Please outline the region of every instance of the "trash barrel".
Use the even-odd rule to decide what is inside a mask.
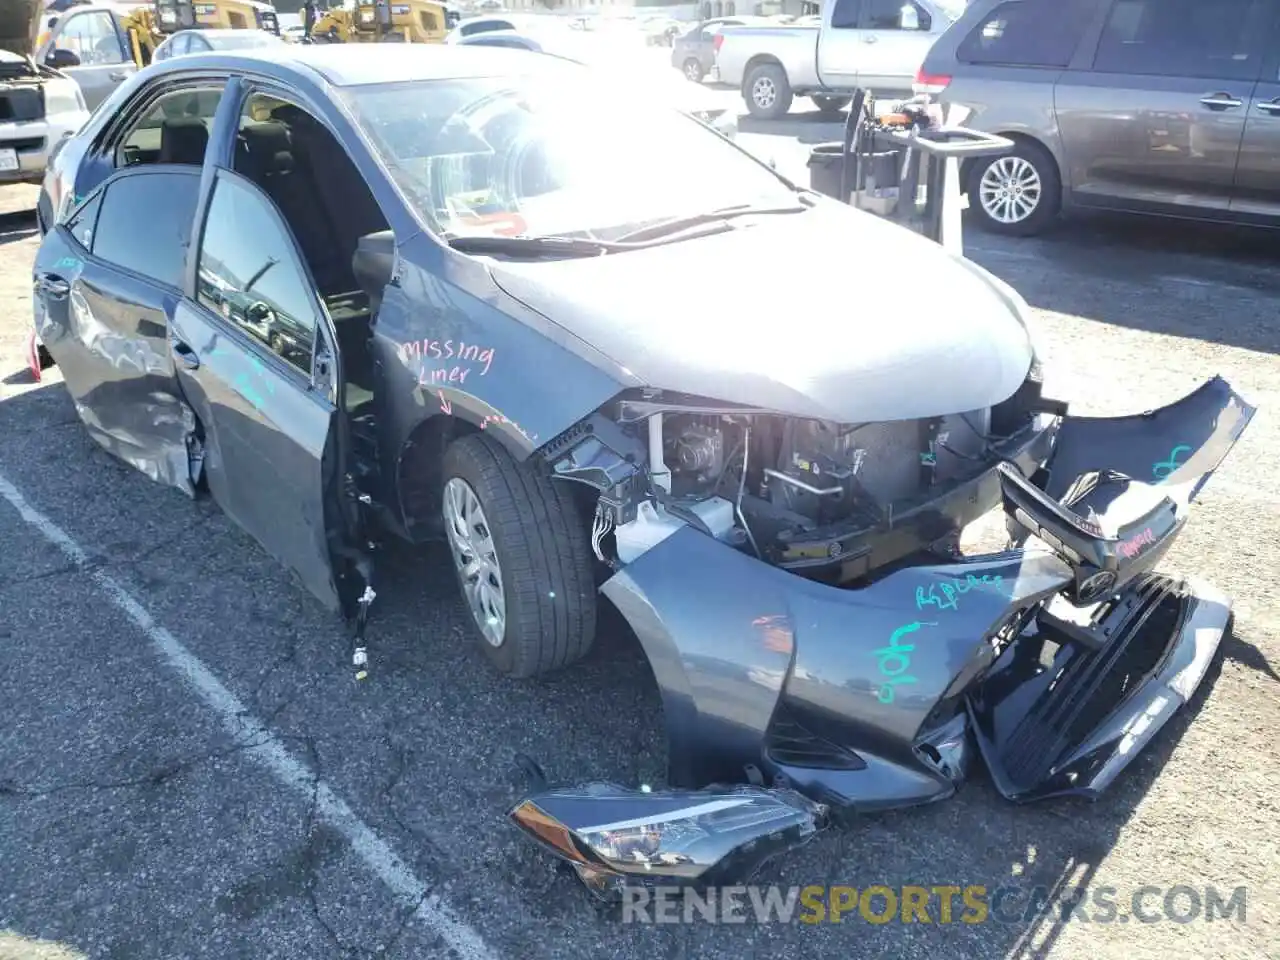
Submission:
[[[854,167],[854,157],[845,154],[844,145],[840,142],[817,144],[811,150],[807,165],[809,169],[809,187],[814,191],[847,203],[849,199],[848,194],[841,196],[842,175],[848,191],[853,191]]]
[[[860,159],[855,155],[845,153],[843,144],[836,142],[816,145],[811,151],[808,163],[810,189],[847,203],[854,192],[868,189],[896,187],[903,155],[902,148],[863,152]],[[844,174],[845,195],[841,196],[841,176],[843,170]]]

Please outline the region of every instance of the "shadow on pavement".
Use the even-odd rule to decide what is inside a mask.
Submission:
[[[1249,227],[1197,223],[1149,217],[1091,213],[1072,215],[1045,235],[1024,239],[993,236],[966,219],[965,236],[966,252],[1008,280],[1034,307],[1129,328],[1218,343],[1264,353],[1280,353],[1280,255],[1275,231]]]
[[[30,210],[0,213],[0,246],[26,239],[38,232],[35,210]]]
[[[815,110],[810,112],[794,112],[778,120],[763,120],[744,113],[739,119],[739,133],[766,136],[774,136],[796,140],[803,144],[812,144],[839,141],[843,136],[846,111],[835,119],[825,116]]]

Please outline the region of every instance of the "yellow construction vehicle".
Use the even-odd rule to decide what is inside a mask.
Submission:
[[[107,13],[127,40],[130,56],[139,68],[149,65],[155,49],[168,35],[180,30],[205,28],[260,29],[279,35],[278,19],[273,5],[262,0],[140,0],[136,3],[105,0],[56,0],[45,7],[44,22],[35,47],[38,51],[48,44],[65,46],[79,57],[80,53],[69,40],[63,41],[59,22],[71,18],[83,8]]]
[[[380,2],[360,2],[348,7],[331,9],[320,13],[310,33],[310,38],[315,42],[367,43],[376,42],[441,43],[449,29],[445,5],[431,0],[380,0]]]
[[[182,29],[205,28],[238,29],[257,29],[280,35],[278,18],[273,4],[264,0],[153,0],[158,29],[165,34]]]

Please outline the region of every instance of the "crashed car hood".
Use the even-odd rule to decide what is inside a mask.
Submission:
[[[591,345],[650,386],[794,415],[844,422],[911,419],[983,409],[1012,396],[1027,375],[1034,353],[1027,329],[992,285],[933,243],[905,229],[832,200],[805,212],[738,219],[729,232],[598,257],[538,262],[495,262],[489,267],[496,283],[508,294]]]
[[[43,0],[5,0],[0,6],[0,48],[23,57],[33,56],[43,7]]]

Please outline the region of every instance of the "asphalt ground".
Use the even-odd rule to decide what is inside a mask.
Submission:
[[[372,677],[354,682],[344,629],[209,502],[192,502],[111,459],[89,440],[55,371],[32,384],[22,356],[30,309],[34,190],[5,188],[0,203],[0,958],[619,957],[1059,958],[1109,960],[1276,957],[1280,710],[1276,666],[1280,661],[1280,428],[1280,260],[1274,235],[1110,218],[1071,223],[1046,238],[1013,242],[970,233],[967,253],[1020,290],[1036,309],[1050,366],[1049,389],[1084,413],[1117,414],[1161,406],[1221,372],[1261,411],[1215,479],[1165,567],[1204,575],[1236,597],[1236,626],[1200,695],[1101,801],[1016,807],[1001,800],[981,773],[954,800],[832,831],[764,869],[761,884],[1012,886],[1023,892],[987,924],[944,923],[874,924],[851,912],[838,924],[627,924],[594,908],[580,888],[504,822],[521,784],[512,764],[517,750],[539,759],[555,779],[661,783],[665,760],[658,695],[635,641],[610,628],[585,664],[544,682],[506,682],[489,671],[464,640],[462,613],[443,549],[399,550],[375,608]],[[743,122],[743,142],[801,178],[808,142],[835,139],[835,129],[802,114],[768,128]],[[1164,891],[1248,888],[1244,919],[1193,920],[1188,891],[1160,916]],[[1062,919],[1061,899],[1077,888],[1114,893],[1120,916]],[[928,275],[907,264],[890,282],[931,310]],[[1126,909],[1145,886],[1143,905],[1149,924]]]

